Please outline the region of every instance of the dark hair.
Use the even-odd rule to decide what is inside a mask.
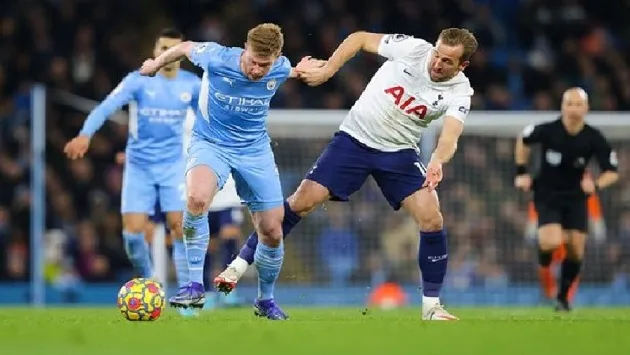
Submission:
[[[158,39],[161,38],[179,39],[183,40],[184,36],[182,32],[177,29],[173,28],[163,28],[159,33],[157,37]]]

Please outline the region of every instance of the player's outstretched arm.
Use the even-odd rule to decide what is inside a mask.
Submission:
[[[135,88],[137,85],[137,74],[132,73],[127,75],[109,95],[89,114],[79,134],[91,137],[100,129],[108,117],[112,115],[133,99]]]
[[[351,34],[342,42],[328,60],[327,67],[335,73],[349,60],[362,50],[368,52],[377,54],[382,38],[386,35],[377,33],[372,33],[363,31],[359,31]]]
[[[329,79],[349,60],[357,54],[361,50],[373,53],[378,53],[379,46],[384,34],[372,33],[362,31],[358,31],[351,34],[341,43],[323,67],[301,73],[301,77],[308,85],[313,86],[321,85]]]
[[[296,66],[291,68],[291,72],[290,73],[289,78],[300,78],[302,73],[309,70],[313,69],[317,69],[321,68],[326,65],[327,61],[313,58],[309,56],[304,56],[301,60]]]
[[[161,68],[171,63],[187,58],[194,62],[192,57],[193,55],[193,50],[197,47],[197,51],[201,52],[206,48],[202,46],[200,48],[199,43],[189,41],[185,41],[170,48],[154,59],[147,59],[140,69],[140,75],[152,76],[156,74]]]
[[[72,159],[82,158],[88,150],[90,139],[102,126],[109,116],[115,113],[132,99],[135,91],[137,74],[132,73],[126,76],[118,85],[88,116],[82,128],[77,137],[68,142],[64,148],[65,154]]]

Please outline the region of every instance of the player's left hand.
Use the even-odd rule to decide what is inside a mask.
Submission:
[[[140,69],[139,68],[139,73],[144,76],[153,76],[160,70],[160,66],[158,62],[154,59],[148,59],[143,62],[143,63]]]
[[[586,172],[588,173],[585,173],[581,181],[581,187],[584,193],[588,195],[594,193],[596,189],[595,182],[590,173]]]
[[[435,190],[441,181],[443,177],[442,168],[442,164],[432,159],[427,166],[427,170],[425,180],[423,187],[427,187],[429,191]]]
[[[307,85],[312,86],[318,86],[324,83],[330,79],[334,74],[334,70],[327,65],[324,65],[320,67],[312,68],[305,70],[300,73],[300,77]]]

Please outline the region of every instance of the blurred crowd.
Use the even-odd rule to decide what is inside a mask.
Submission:
[[[466,72],[475,89],[473,110],[556,110],[565,87],[580,85],[589,92],[593,110],[630,110],[630,27],[624,25],[629,1],[614,1],[602,6],[596,0],[451,0],[429,1],[397,0],[309,0],[155,1],[24,0],[4,4],[0,9],[0,280],[26,280],[29,272],[30,150],[30,87],[37,81],[48,85],[46,179],[47,199],[46,278],[56,284],[80,279],[87,282],[114,281],[128,277],[130,267],[123,252],[120,234],[119,199],[121,188],[121,169],[113,156],[125,147],[126,126],[109,122],[93,139],[88,159],[69,161],[62,155],[63,144],[77,133],[87,113],[55,101],[56,90],[100,101],[128,71],[134,70],[150,52],[157,32],[164,26],[177,26],[193,41],[214,41],[233,46],[242,45],[248,29],[259,22],[276,22],[283,27],[286,42],[284,52],[293,62],[305,55],[327,58],[346,35],[356,30],[412,34],[433,42],[442,28],[457,26],[469,28],[478,36],[480,47]],[[442,196],[452,249],[451,278],[452,285],[505,285],[509,282],[533,282],[535,255],[530,241],[524,238],[526,202],[512,190],[511,140],[467,137],[445,174],[448,178]],[[418,281],[416,261],[417,229],[402,213],[390,213],[372,182],[348,204],[330,204],[307,220],[288,245],[285,281],[347,283],[379,282],[388,279],[412,283]],[[313,89],[296,82],[287,82],[272,103],[273,108],[349,109],[381,61],[374,55],[358,55],[328,84]],[[604,196],[608,242],[589,249],[588,281],[612,283],[630,270],[622,255],[630,255],[630,199],[627,178],[622,185]],[[325,141],[277,140],[277,156],[285,191],[292,191],[325,144]],[[619,156],[623,158],[630,156],[629,146],[619,146]]]

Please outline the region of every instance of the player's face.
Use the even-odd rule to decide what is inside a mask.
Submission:
[[[429,73],[432,81],[439,82],[448,80],[452,78],[456,75],[468,65],[468,62],[459,62],[464,50],[463,45],[449,46],[438,41],[433,53],[430,64]]]
[[[582,95],[578,92],[567,92],[563,98],[561,109],[563,117],[573,120],[582,120],[586,114],[588,110],[588,105],[586,97]]]
[[[160,37],[156,42],[154,49],[154,58],[156,58],[164,52],[170,48],[176,45],[181,43],[183,41],[180,39],[172,38]],[[175,62],[167,65],[163,69],[167,71],[171,71],[179,66],[179,62]]]
[[[270,70],[273,64],[278,57],[277,55],[269,56],[262,56],[258,55],[253,51],[246,45],[245,50],[243,54],[242,61],[242,67],[244,72],[248,79],[256,81],[262,79]]]

